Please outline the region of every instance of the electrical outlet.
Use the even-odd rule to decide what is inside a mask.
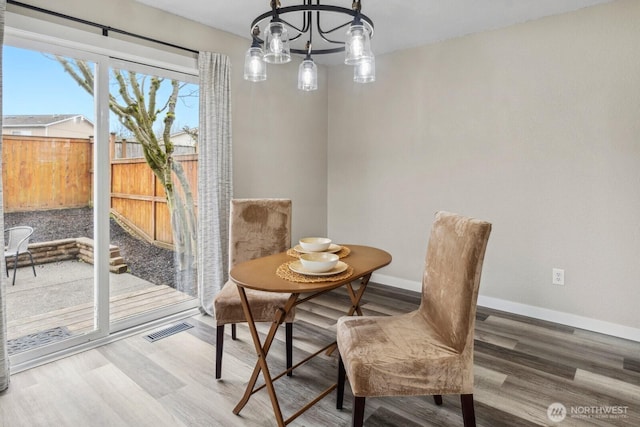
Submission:
[[[563,269],[553,268],[552,271],[552,284],[557,285],[564,285],[564,271]]]

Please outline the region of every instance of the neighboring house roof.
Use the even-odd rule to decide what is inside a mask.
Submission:
[[[184,130],[179,131],[174,133],[169,136],[175,142],[179,141],[186,144],[190,146],[194,146],[197,142],[197,136],[198,128],[190,128],[188,132]],[[194,131],[196,136],[193,135]]]
[[[71,121],[80,118],[93,126],[92,122],[82,115],[78,114],[52,114],[50,115],[9,115],[3,116],[3,127],[46,127],[62,123],[66,121]]]
[[[170,138],[177,137],[184,135],[187,135],[187,132],[183,130],[180,131],[176,132],[175,132],[170,135]]]
[[[197,138],[195,138],[189,133],[183,130],[180,131],[170,134],[170,139],[176,141],[183,142],[183,144],[176,144],[185,146],[184,142],[187,143],[186,146],[194,146],[197,142]],[[116,142],[119,142],[123,139],[128,143],[138,144],[137,140],[132,136],[123,138],[118,136]],[[164,144],[163,140],[159,136],[159,140],[160,146]],[[190,128],[190,131],[195,131],[197,135],[197,128]]]

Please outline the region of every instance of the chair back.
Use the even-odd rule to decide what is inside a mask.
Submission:
[[[422,286],[422,298],[420,311],[451,347],[461,353],[469,343],[472,350],[477,299],[483,261],[489,236],[491,231],[491,223],[446,212],[438,212],[432,227],[427,251]]]
[[[34,231],[32,227],[26,226],[17,226],[12,228],[7,229],[8,235],[7,247],[6,251],[7,253],[16,254],[24,253],[28,251],[29,240]]]
[[[232,199],[230,210],[230,236],[229,262],[231,268],[238,263],[285,251],[291,247],[291,230],[292,202],[288,199]]]

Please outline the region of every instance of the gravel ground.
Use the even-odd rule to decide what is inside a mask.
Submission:
[[[171,286],[175,288],[175,272],[173,251],[157,247],[132,235],[118,224],[114,219],[110,219],[110,238],[111,244],[118,246],[121,254],[128,266],[131,274],[156,284],[162,284]],[[4,215],[4,223],[5,229],[19,225],[29,225],[35,229],[30,242],[40,242],[68,238],[93,236],[93,208],[75,208],[69,209],[6,213]]]

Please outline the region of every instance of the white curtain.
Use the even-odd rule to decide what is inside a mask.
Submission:
[[[197,261],[198,269],[198,287],[201,307],[206,313],[213,314],[213,298],[226,282],[228,275],[229,207],[232,196],[232,150],[230,84],[230,59],[225,55],[208,52],[199,52],[199,76],[200,82],[198,160],[198,253]]]
[[[9,365],[7,341],[6,299],[5,287],[7,283],[6,277],[3,273],[0,282],[0,391],[7,389],[9,385]],[[4,27],[6,0],[0,0],[0,47],[3,43]],[[0,229],[4,230],[3,194],[2,187],[2,167],[0,161]],[[0,125],[2,120],[2,49],[0,49]],[[3,255],[0,265],[2,273],[5,269],[5,260]],[[4,249],[4,232],[0,240]],[[0,154],[2,151],[2,140],[0,135]]]

